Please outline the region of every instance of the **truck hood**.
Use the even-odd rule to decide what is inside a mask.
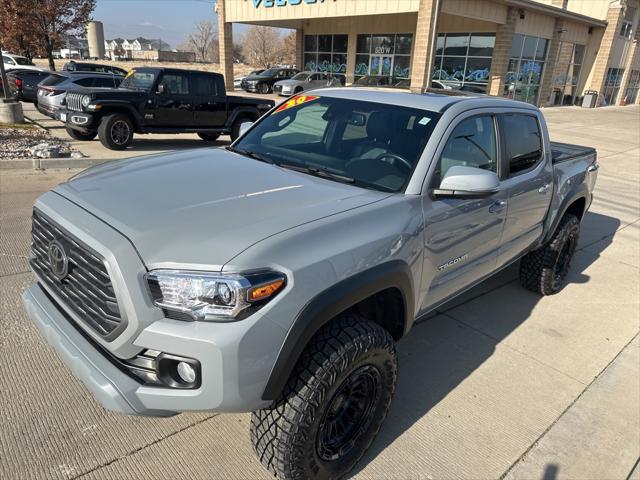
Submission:
[[[110,162],[87,170],[55,188],[56,192],[90,212],[119,231],[134,244],[147,268],[188,268],[198,270],[217,270],[241,252],[262,239],[306,223],[387,198],[390,194],[367,190],[289,170],[255,160],[221,149],[214,148]]]
[[[67,93],[75,93],[91,95],[92,100],[114,100],[137,101],[148,96],[148,93],[143,91],[123,88],[101,88],[77,87]]]

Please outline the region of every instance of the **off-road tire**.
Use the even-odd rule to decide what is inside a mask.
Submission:
[[[564,288],[571,261],[577,246],[580,230],[580,222],[576,216],[571,214],[565,214],[552,237],[545,245],[529,253],[521,260],[520,269],[520,281],[523,287],[542,295],[554,295]]]
[[[202,140],[214,142],[215,141],[220,137],[220,133],[199,133],[197,134]]]
[[[272,406],[252,413],[250,434],[253,448],[263,465],[279,479],[294,480],[341,478],[353,468],[371,444],[378,432],[385,418],[395,390],[397,375],[397,358],[393,339],[389,333],[380,326],[356,314],[342,314],[319,330],[302,354],[279,399]],[[345,404],[348,411],[351,400],[347,401],[339,395],[354,377],[361,374],[379,375],[374,395],[368,396],[345,396],[357,403],[357,398],[372,398],[351,440],[353,446],[340,449],[337,457],[328,459],[320,455],[322,432],[327,432],[326,425],[331,422],[329,408],[340,408]]]
[[[97,131],[86,132],[82,132],[71,128],[66,128],[68,135],[72,138],[76,140],[83,141],[90,141],[94,139],[98,135]]]
[[[130,117],[124,114],[117,113],[115,114],[107,115],[102,119],[98,129],[98,135],[102,145],[111,150],[123,150],[132,144],[134,132],[134,124]],[[129,134],[124,140],[116,138],[116,134],[113,129],[120,126],[124,129],[125,124],[128,129]]]
[[[257,89],[258,93],[262,94],[266,94],[270,93],[271,89],[271,87],[266,83],[260,83],[262,84],[258,84]]]
[[[235,120],[231,128],[230,137],[232,141],[235,141],[240,135],[240,127],[242,123],[251,122],[255,120],[244,115]]]

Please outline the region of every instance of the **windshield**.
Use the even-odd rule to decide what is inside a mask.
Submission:
[[[306,80],[311,74],[309,73],[301,72],[303,73],[299,73],[292,77],[291,80],[295,80],[302,81]]]
[[[124,89],[128,89],[149,91],[153,85],[155,80],[155,74],[150,72],[146,72],[131,70],[126,77],[122,82],[118,88]]]
[[[34,64],[26,58],[24,57],[14,57],[15,62],[19,65],[28,66],[33,66]]]
[[[262,76],[266,77],[275,75],[279,70],[280,69],[268,69],[259,74],[258,76]]]
[[[231,148],[241,153],[265,161],[333,180],[382,191],[398,192],[405,186],[422,153],[440,115],[436,113],[412,108],[346,99],[302,95],[295,97],[284,103],[256,125]]]

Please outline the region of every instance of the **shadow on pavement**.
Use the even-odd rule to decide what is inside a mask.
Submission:
[[[424,416],[489,358],[495,350],[495,346],[528,319],[541,297],[522,288],[517,301],[503,307],[497,305],[490,320],[495,335],[468,335],[469,330],[474,328],[446,315],[433,315],[416,325],[410,333],[398,343],[399,369],[399,381],[389,414],[376,440],[352,474],[356,474]],[[583,226],[598,232],[597,239],[582,239],[579,249],[590,245],[590,250],[577,253],[572,264],[569,279],[569,283],[586,283],[591,279],[583,273],[598,258],[600,254],[611,242],[620,224],[619,219],[588,212],[583,221]],[[502,286],[517,280],[519,262],[497,274],[463,295],[467,301],[487,293],[487,283]],[[446,312],[452,309],[452,305],[442,305],[437,312]],[[450,304],[461,305],[460,300],[453,300]],[[551,470],[548,475],[555,475]]]

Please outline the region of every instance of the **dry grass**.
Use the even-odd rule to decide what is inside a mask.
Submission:
[[[30,123],[23,123],[19,124],[13,123],[8,124],[6,123],[0,123],[0,129],[6,129],[27,130],[31,130],[37,127],[34,124]]]
[[[142,60],[120,61],[111,61],[101,60],[95,62],[98,63],[113,65],[128,70],[135,68],[146,66],[153,67],[160,67],[177,68],[222,73],[221,64],[188,63],[174,62],[158,62]],[[234,64],[234,77],[247,74],[256,68],[243,64]],[[48,69],[48,59],[34,59],[34,63],[41,68]],[[64,59],[55,59],[56,70],[62,70],[64,64],[70,60]],[[86,61],[94,62],[92,59]]]

